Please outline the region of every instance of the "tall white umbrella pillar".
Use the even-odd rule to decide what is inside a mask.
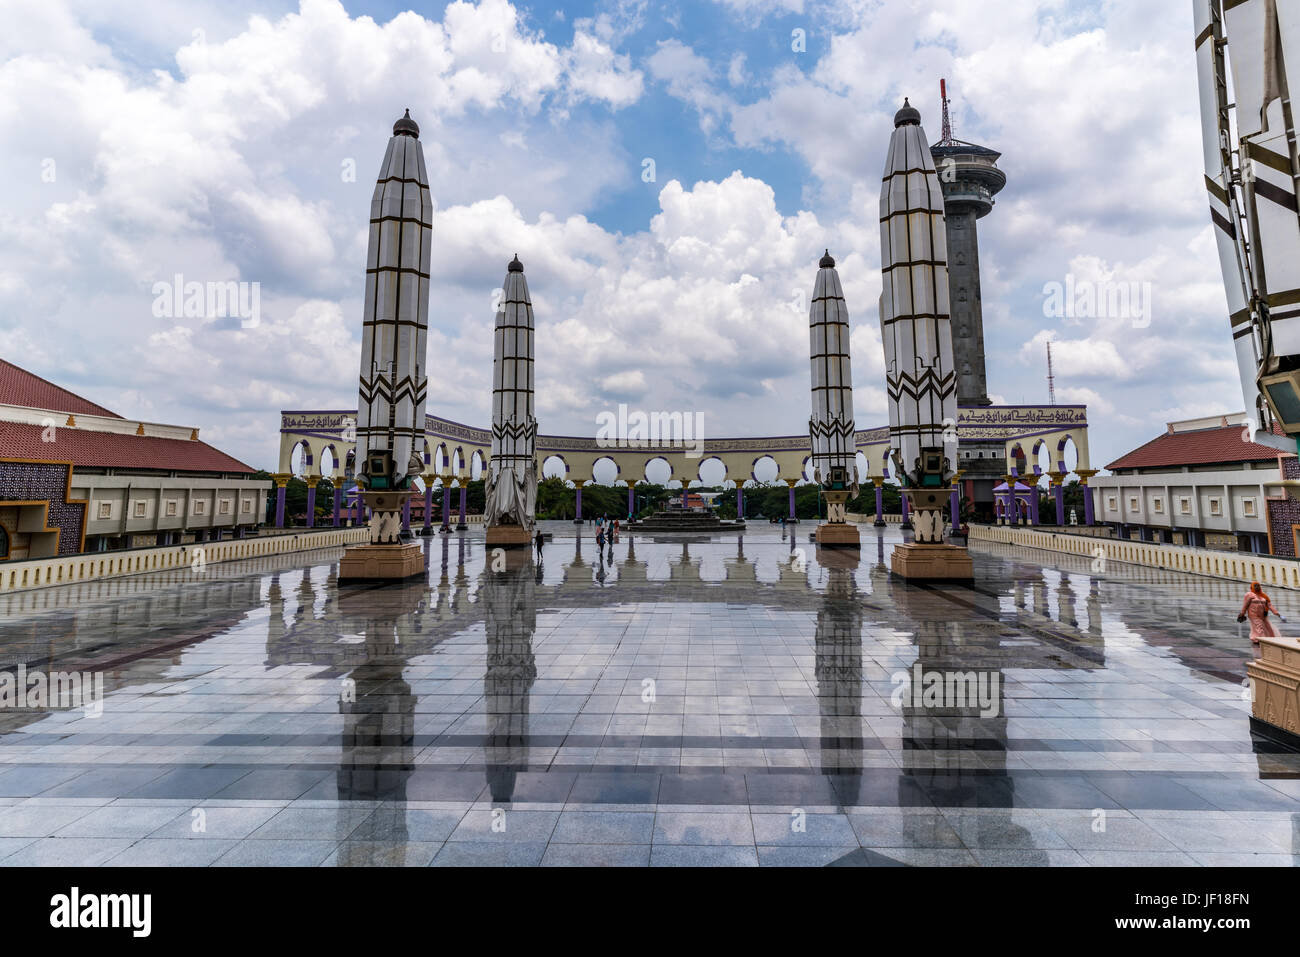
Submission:
[[[426,348],[432,225],[432,202],[418,128],[408,112],[394,124],[372,199],[369,227],[356,434],[357,479],[362,498],[372,511],[369,544],[348,550],[340,567],[340,581],[403,578],[424,572],[421,547],[403,535],[402,509],[414,493],[411,482],[422,472],[427,381]]]
[[[846,522],[847,499],[857,494],[855,433],[850,355],[850,328],[848,314],[834,260],[828,250],[820,261],[810,309],[811,415],[809,425],[814,480],[820,485],[827,504],[827,521],[816,530],[816,544],[831,547],[857,547],[861,544],[857,527]]]
[[[880,203],[882,282],[880,316],[886,371],[892,460],[910,509],[915,541],[894,548],[891,569],[906,578],[971,580],[972,572],[967,550],[945,543],[944,505],[950,497],[956,469],[957,431],[956,381],[950,324],[944,198],[918,111],[906,103],[896,115],[883,180]]]
[[[488,547],[528,547],[534,529],[537,480],[535,453],[537,425],[534,412],[534,317],[523,266],[517,256],[508,264],[501,304],[495,316],[491,450],[486,487],[485,524]]]

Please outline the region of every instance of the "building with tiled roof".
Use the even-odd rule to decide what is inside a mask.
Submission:
[[[1253,442],[1244,412],[1168,423],[1165,432],[1105,466],[1110,473],[1090,479],[1097,521],[1111,525],[1120,538],[1276,554],[1295,554],[1293,542],[1275,542],[1268,516],[1275,503],[1283,500],[1284,461],[1295,457]]]
[[[271,482],[254,478],[253,468],[198,439],[198,428],[133,421],[5,360],[0,360],[0,561],[74,554],[80,552],[217,540],[226,535],[241,536],[262,523]]]

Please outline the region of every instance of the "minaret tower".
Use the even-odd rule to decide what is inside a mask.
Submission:
[[[356,445],[357,480],[363,499],[372,512],[369,544],[348,549],[340,564],[339,581],[400,579],[423,573],[423,553],[403,527],[402,509],[414,493],[411,481],[423,471],[425,408],[427,385],[426,345],[432,236],[432,202],[418,128],[408,112],[394,124],[371,202],[360,364]]]
[[[827,503],[827,522],[817,529],[816,540],[819,545],[834,547],[859,547],[860,541],[857,526],[846,523],[846,502],[857,492],[855,431],[850,354],[850,325],[842,289],[833,258],[827,249],[819,263],[810,312],[811,415],[809,423],[814,479],[822,488]]]
[[[909,579],[971,580],[973,567],[965,549],[944,543],[943,507],[955,490],[952,486],[957,468],[956,403],[945,247],[944,198],[921,124],[920,113],[906,101],[896,115],[880,195],[882,290],[879,309],[886,373],[892,463],[913,515],[914,541],[895,546],[891,558],[891,571]],[[960,522],[954,508],[953,526]]]
[[[534,410],[534,317],[523,265],[516,254],[507,267],[501,303],[495,317],[491,451],[486,488],[485,520],[487,545],[495,547],[529,547],[534,526],[537,485],[535,446],[537,425]]]
[[[995,164],[1002,154],[991,149],[959,140],[953,136],[945,80],[940,80],[943,111],[943,136],[930,149],[944,196],[953,347],[959,407],[988,406],[987,385],[981,303],[977,222],[992,210],[995,196],[1005,186],[1006,176]]]

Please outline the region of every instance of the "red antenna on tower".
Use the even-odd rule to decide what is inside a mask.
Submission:
[[[1051,343],[1049,339],[1046,344],[1047,354],[1047,362],[1048,372],[1047,379],[1049,387],[1049,404],[1053,406],[1056,404],[1051,349]]]
[[[940,84],[942,107],[942,129],[940,145],[947,146],[954,145],[949,106],[949,101],[946,94],[946,79],[941,78]]]

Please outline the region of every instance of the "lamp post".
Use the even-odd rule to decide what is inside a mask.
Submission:
[[[575,514],[574,525],[583,525],[582,510],[582,489],[588,480],[574,479],[575,493]]]
[[[433,484],[437,477],[436,473],[431,469],[423,473],[421,477],[425,485],[424,504],[424,522],[420,533],[423,538],[433,535],[432,516]]]
[[[452,473],[448,464],[444,464],[442,476],[442,510],[440,532],[447,535],[451,530],[450,521],[450,492],[452,477]]]
[[[463,530],[467,529],[466,515],[467,513],[467,484],[468,478],[463,460],[459,465],[457,471],[457,479],[459,487],[459,517],[457,526],[457,530]]]

